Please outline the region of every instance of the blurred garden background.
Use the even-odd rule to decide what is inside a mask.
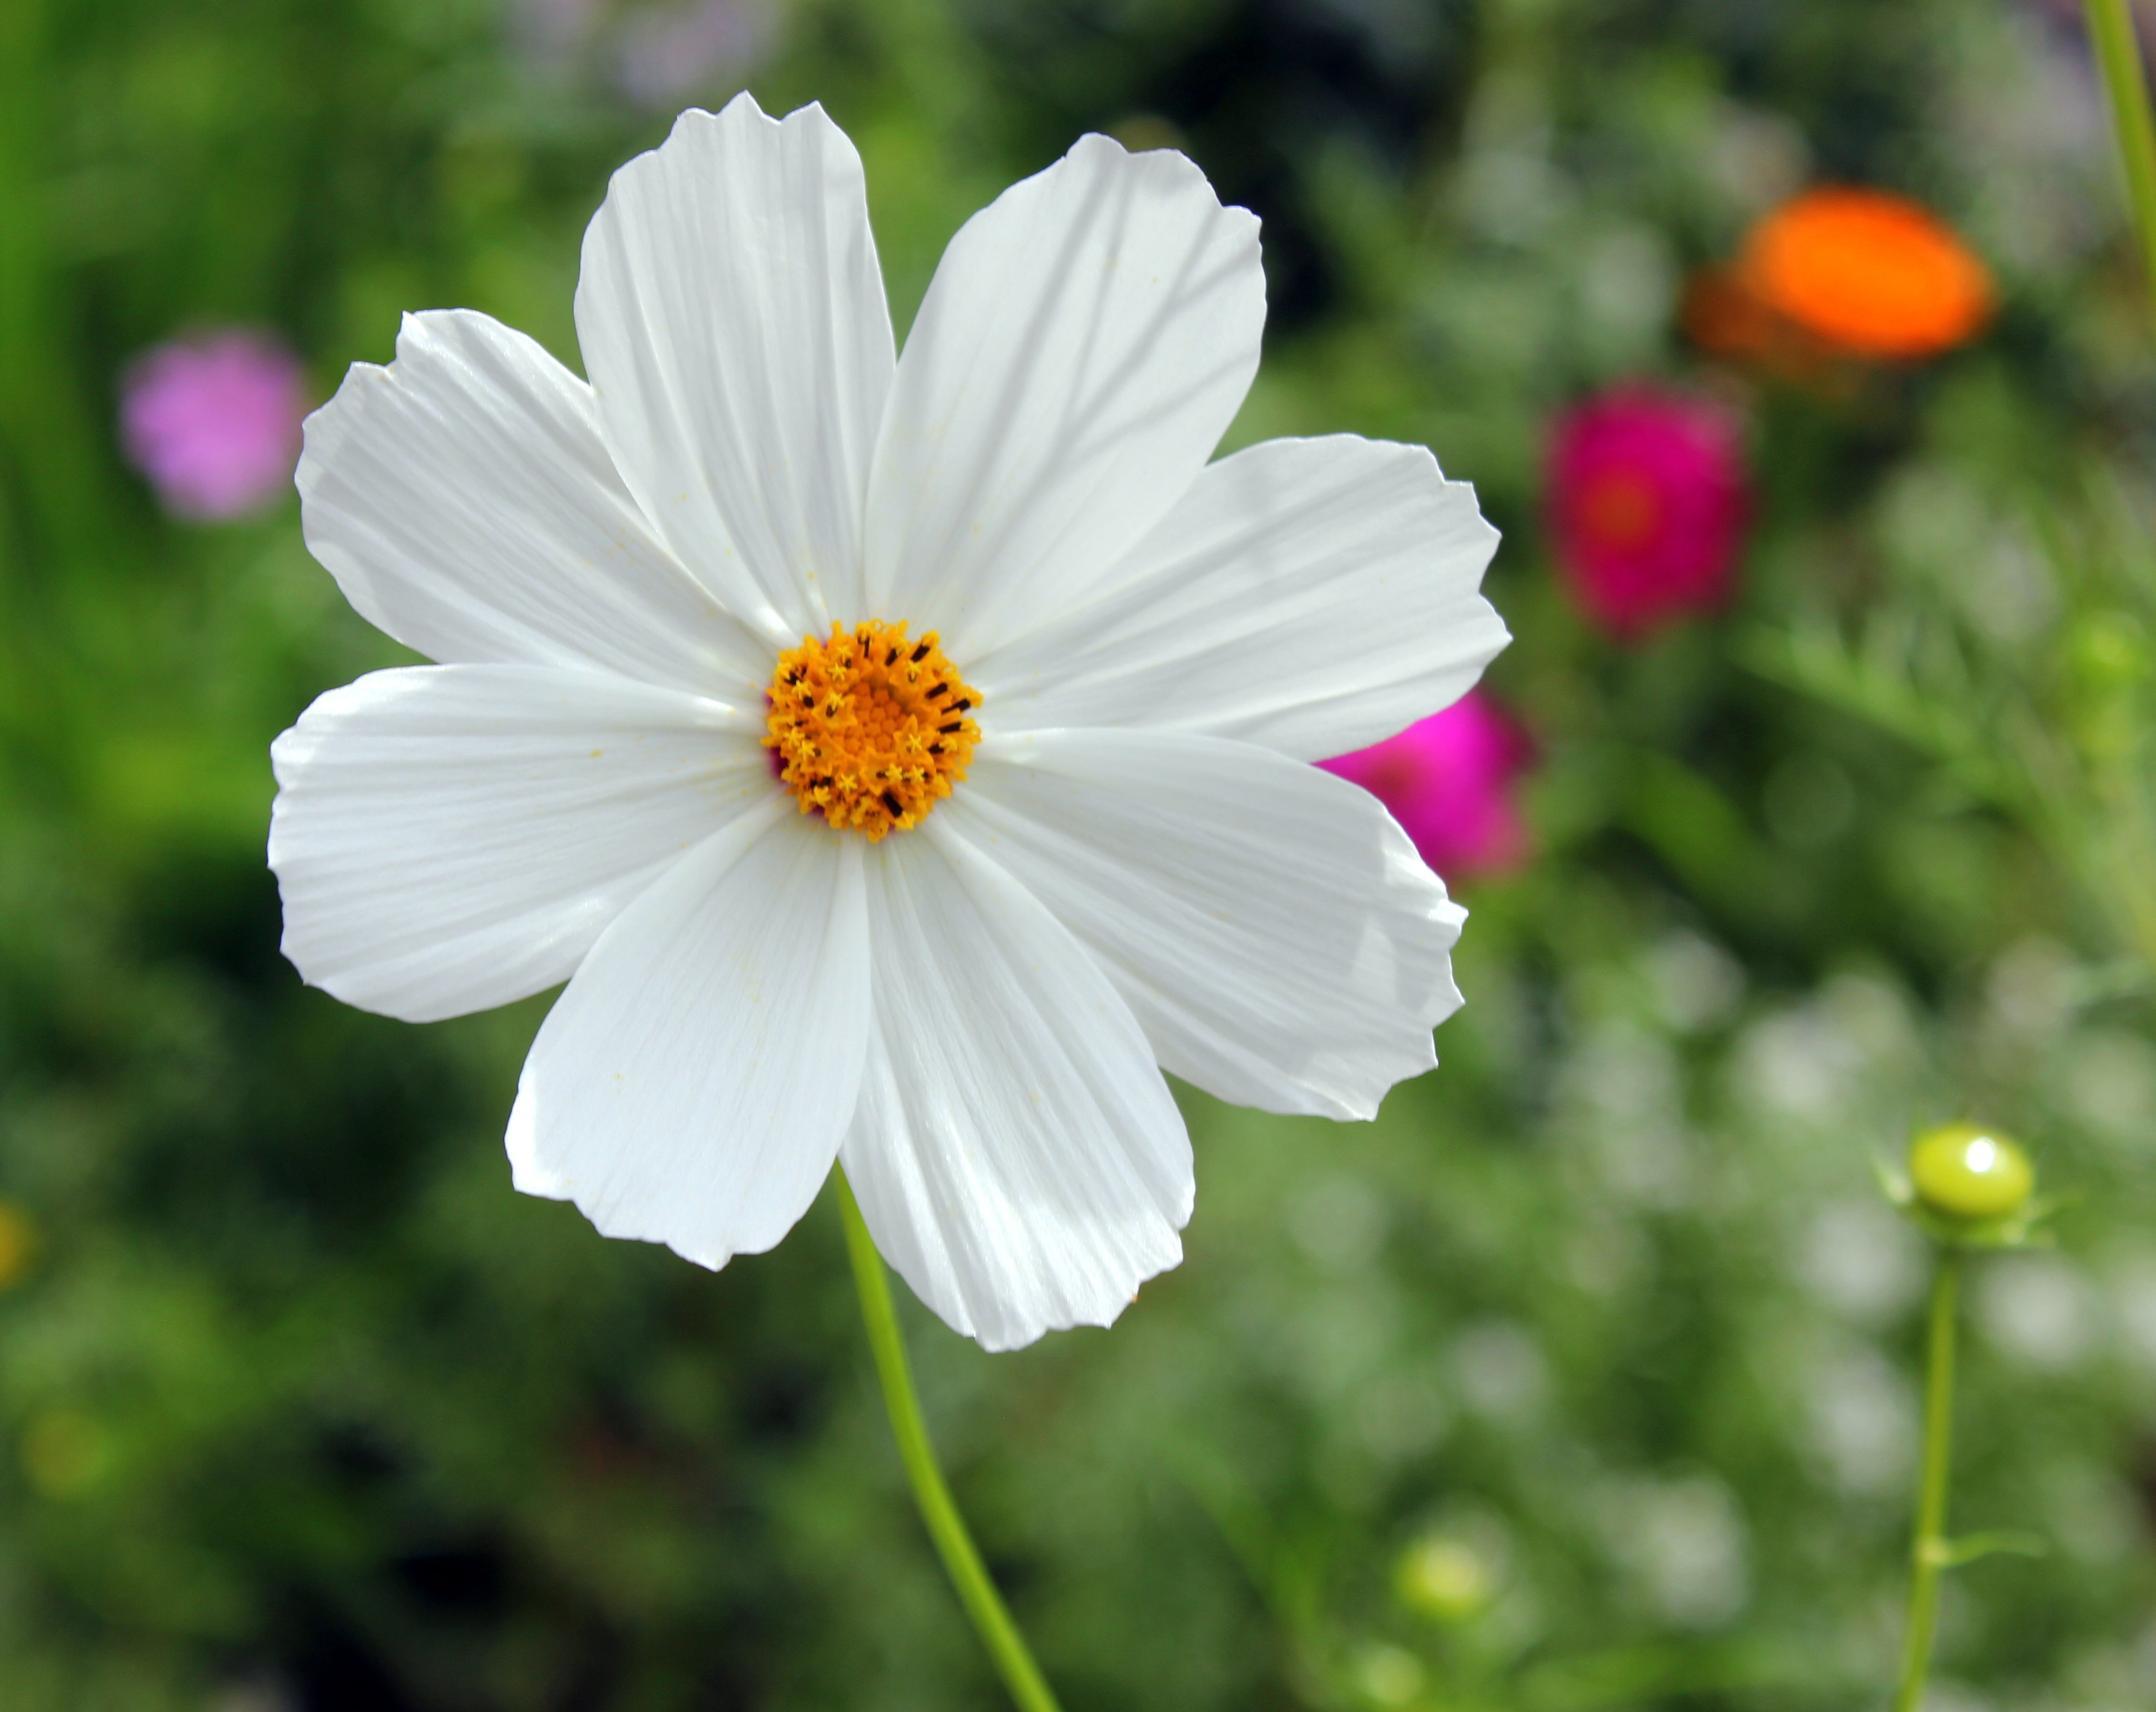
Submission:
[[[577,360],[570,310],[579,237],[613,167],[743,86],[774,113],[818,98],[858,142],[900,329],[963,218],[1091,129],[1188,153],[1263,222],[1271,310],[1265,369],[1229,442],[1342,430],[1429,443],[1506,532],[1488,588],[1518,638],[1466,710],[1362,766],[1472,910],[1440,1068],[1359,1127],[1262,1117],[1186,1094],[1200,1184],[1187,1255],[1117,1325],[992,1357],[905,1302],[934,1431],[993,1566],[1070,1708],[1810,1710],[1883,1706],[1901,1633],[1927,1253],[1873,1180],[1917,1125],[1974,1115],[2020,1135],[2067,1209],[2054,1248],[1977,1264],[1961,1400],[1956,1524],[2041,1530],[2049,1557],[1986,1559],[1949,1583],[1934,1712],[2128,1712],[2156,1694],[2156,337],[2077,8],[2024,0],[11,0],[0,4],[0,1704],[11,1712],[727,1712],[737,1708],[989,1709],[1001,1695],[919,1530],[884,1424],[829,1201],[779,1250],[711,1275],[511,1191],[501,1133],[541,1002],[424,1029],[359,1014],[299,984],[264,859],[270,739],[321,691],[405,656],[353,615],[304,550],[289,480],[297,413],[392,348],[401,310],[475,306]]]

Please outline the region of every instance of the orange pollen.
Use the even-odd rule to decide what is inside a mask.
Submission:
[[[875,843],[894,829],[911,829],[963,779],[980,733],[969,715],[980,700],[940,649],[936,632],[909,642],[906,624],[870,620],[849,628],[834,624],[827,640],[809,637],[779,657],[767,695],[769,708],[764,746],[776,752],[782,782],[798,797],[802,812],[819,812],[833,827],[857,830]]]

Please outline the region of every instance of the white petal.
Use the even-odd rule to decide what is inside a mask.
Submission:
[[[1021,1346],[1052,1328],[1111,1323],[1147,1279],[1177,1263],[1194,1193],[1191,1152],[1181,1119],[1134,1021],[1087,955],[1021,885],[955,836],[939,811],[918,833],[894,836],[873,848],[868,864],[877,1033],[842,1161],[880,1251],[949,1325],[994,1350]]]
[[[940,628],[946,649],[966,661],[1076,603],[1190,485],[1240,404],[1257,366],[1265,306],[1255,218],[1239,208],[1222,208],[1199,168],[1173,151],[1129,154],[1109,138],[1086,136],[1055,165],[1013,187],[968,223],[947,249],[905,346],[876,456],[869,497],[867,590],[870,611]]]
[[[894,369],[894,341],[868,218],[861,163],[851,143],[817,105],[773,121],[743,92],[717,116],[695,109],[680,115],[666,144],[620,168],[586,234],[575,308],[579,338],[608,442],[631,489],[675,551],[724,601],[780,643],[861,617],[860,525],[871,452]]]
[[[393,366],[354,365],[332,401],[309,418],[297,478],[306,544],[362,616],[403,643],[439,662],[596,665],[644,680],[727,695],[764,685],[772,666],[768,650],[729,618],[654,537],[616,471],[600,437],[590,390],[531,339],[474,311],[436,311],[404,318]]]
[[[429,1021],[506,1003],[566,980],[607,924],[692,846],[774,792],[757,735],[761,723],[719,703],[599,674],[529,667],[470,665],[380,671],[321,697],[272,746],[280,792],[273,811],[269,851],[285,904],[284,951],[306,980],[349,1003],[413,1021]]]
[[[798,813],[793,799],[774,793],[764,810],[743,817],[691,853],[625,912],[601,938],[542,1027],[524,1068],[507,1140],[516,1186],[526,1192],[573,1201],[605,1235],[662,1242],[684,1257],[715,1269],[736,1253],[768,1250],[798,1220],[828,1176],[860,1088],[869,1024],[869,944],[861,875],[864,841]]]
[[[1327,759],[1371,745],[1458,699],[1509,638],[1502,621],[1477,589],[1498,537],[1479,514],[1471,486],[1445,481],[1426,449],[1339,436],[1266,442],[1216,463],[1112,573],[1112,588],[1091,606],[967,667],[994,730],[1114,725],[1204,732],[1264,745],[1301,760]]]
[[[1144,1028],[1163,1066],[1224,1099],[1276,1111],[1368,1119],[1391,1084],[1435,1064],[1431,1028],[1460,1004],[1448,958],[1465,917],[1375,797],[1333,776],[1255,746],[1205,736],[1095,730],[1040,734],[983,743],[959,792],[937,811],[1040,900],[1098,960]]]

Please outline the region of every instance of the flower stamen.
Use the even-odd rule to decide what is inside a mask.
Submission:
[[[832,826],[859,831],[872,842],[917,824],[963,779],[980,731],[968,715],[977,698],[941,650],[933,631],[909,644],[906,624],[870,620],[850,627],[834,624],[828,639],[804,636],[801,646],[780,655],[767,696],[769,708],[764,745],[776,752],[782,782],[798,797],[802,812],[820,812]]]

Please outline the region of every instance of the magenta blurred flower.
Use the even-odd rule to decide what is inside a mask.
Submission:
[[[1558,563],[1581,603],[1594,620],[1620,638],[1632,638],[1684,613],[1714,607],[1726,597],[1749,511],[1740,428],[1731,412],[1708,400],[1631,386],[1604,393],[1563,414],[1552,434],[1546,502]]]
[[[235,329],[159,346],[134,361],[123,380],[121,422],[125,454],[148,479],[167,510],[181,517],[229,519],[259,509],[289,489],[300,448],[300,429],[308,406],[303,371],[290,351],[265,335]]]
[[[1500,873],[1517,866],[1528,855],[1529,838],[1513,795],[1515,780],[1531,759],[1530,745],[1517,725],[1479,690],[1377,745],[1319,765],[1372,792],[1385,804],[1432,869],[1448,879]]]

